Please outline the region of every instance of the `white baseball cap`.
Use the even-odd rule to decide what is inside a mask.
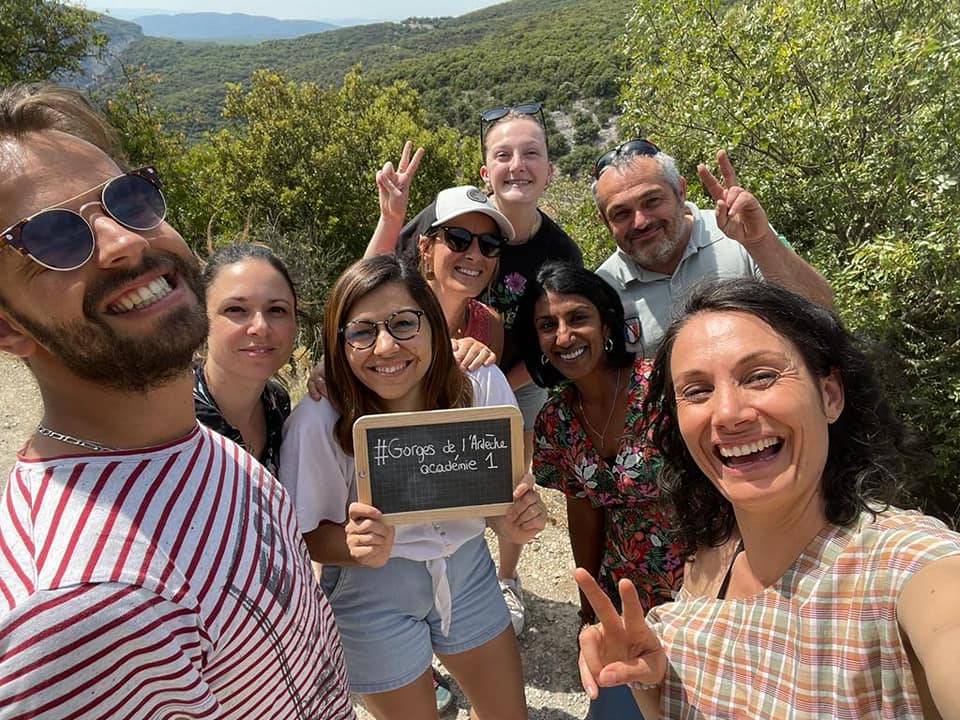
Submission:
[[[465,185],[445,189],[438,193],[434,203],[435,220],[431,223],[430,228],[436,228],[459,216],[474,212],[485,214],[495,221],[507,242],[515,240],[515,231],[509,220],[490,201],[486,194],[477,187],[470,185]]]

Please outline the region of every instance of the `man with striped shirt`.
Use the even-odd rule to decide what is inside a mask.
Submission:
[[[35,375],[44,401],[42,422],[17,457],[0,504],[0,718],[352,718],[340,643],[331,611],[314,580],[292,506],[281,486],[240,447],[196,423],[193,412],[191,358],[207,331],[197,264],[180,235],[164,221],[166,206],[153,168],[123,172],[111,158],[115,147],[110,131],[80,95],[60,87],[16,87],[0,91],[0,228],[0,316],[0,349],[24,359]]]

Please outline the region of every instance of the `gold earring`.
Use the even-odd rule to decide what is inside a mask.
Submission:
[[[435,278],[432,266],[432,257],[422,256],[420,264],[420,271],[425,280],[431,280]]]

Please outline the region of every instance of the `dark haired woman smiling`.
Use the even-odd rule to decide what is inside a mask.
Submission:
[[[577,571],[577,580],[591,599],[602,623],[581,632],[581,677],[590,696],[598,686],[630,682],[646,717],[853,718],[960,718],[960,689],[955,678],[960,656],[960,537],[935,519],[895,508],[901,478],[908,470],[901,428],[886,405],[867,361],[836,317],[824,308],[771,283],[744,279],[702,286],[667,332],[657,355],[648,404],[657,414],[654,437],[663,456],[662,487],[676,509],[678,533],[697,564],[711,561],[721,545],[738,532],[742,549],[726,567],[718,591],[684,585],[675,602],[652,608],[646,616],[630,583],[621,580],[622,619],[585,571]]]
[[[324,565],[322,583],[333,607],[342,639],[351,686],[378,718],[437,717],[430,667],[434,651],[458,681],[479,718],[526,718],[519,650],[483,535],[485,520],[477,518],[388,526],[376,508],[357,502],[352,425],[364,414],[414,411],[510,403],[512,397],[503,375],[494,365],[465,374],[454,360],[443,314],[435,296],[420,274],[391,255],[379,255],[354,264],[333,285],[324,316],[325,377],[332,392],[318,403],[308,398],[299,404],[285,427],[280,478],[291,494],[311,557]],[[506,516],[486,520],[499,536],[524,544],[545,526],[545,508],[529,482],[523,482],[515,489],[513,506]]]
[[[659,459],[644,429],[646,424],[642,409],[652,363],[625,350],[623,308],[613,288],[592,272],[565,262],[544,264],[522,302],[517,322],[528,331],[521,335],[523,356],[533,380],[544,387],[557,387],[537,417],[533,472],[539,484],[565,493],[570,540],[576,565],[586,568],[615,597],[617,581],[625,577],[636,583],[647,607],[671,600],[682,579],[683,561],[666,516],[660,507],[656,481]],[[591,704],[589,719],[637,718],[636,705],[625,690],[607,690]],[[581,595],[581,622],[593,622],[594,612],[588,600]]]
[[[290,401],[286,389],[272,377],[290,359],[296,332],[297,299],[293,282],[284,264],[266,246],[238,242],[220,249],[207,260],[203,275],[210,326],[203,363],[195,368],[194,405],[200,422],[243,446],[273,474],[277,476],[283,424],[290,412]]]

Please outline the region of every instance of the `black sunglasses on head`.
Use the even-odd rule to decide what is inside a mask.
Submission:
[[[495,258],[499,256],[507,242],[502,236],[491,233],[473,233],[465,228],[456,226],[440,226],[437,230],[442,231],[444,243],[454,252],[462,253],[468,250],[474,238],[477,240],[479,250],[482,255],[488,258]]]
[[[96,241],[93,229],[80,212],[88,203],[77,211],[61,207],[45,208],[21,220],[0,233],[0,246],[7,245],[50,270],[69,271],[83,266],[93,255]],[[118,223],[132,230],[145,231],[154,229],[162,223],[167,209],[156,170],[149,166],[136,169],[110,179],[59,204],[65,205],[102,186],[99,203],[105,212]]]
[[[544,128],[544,135],[546,139],[545,118],[542,105],[539,101],[529,101],[517,105],[507,106],[497,106],[481,111],[480,116],[480,134],[481,146],[484,146],[486,133],[491,125],[512,113],[522,115],[535,117],[540,125]]]
[[[482,122],[491,123],[504,117],[512,112],[523,115],[535,115],[540,113],[542,117],[542,104],[537,101],[529,101],[517,105],[509,106],[497,106],[481,111],[480,116]]]
[[[620,144],[612,149],[607,151],[600,156],[594,164],[592,171],[593,179],[598,179],[602,171],[611,164],[619,157],[648,156],[653,156],[662,151],[657,145],[646,139],[633,139]]]

